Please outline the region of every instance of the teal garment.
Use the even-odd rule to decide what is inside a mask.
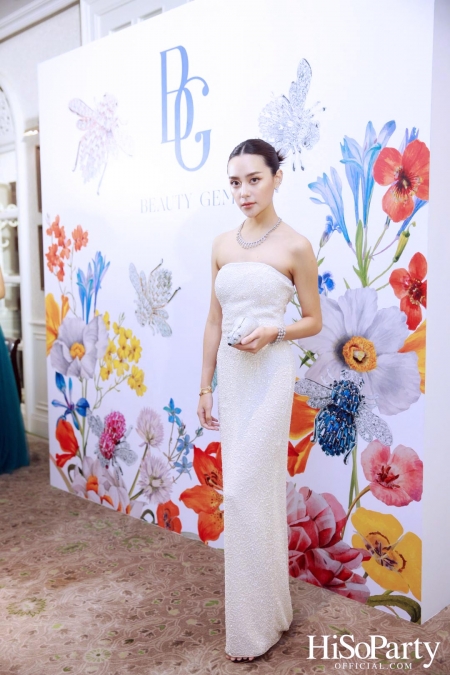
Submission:
[[[23,466],[29,466],[30,462],[29,453],[27,445],[24,426],[17,389],[12,366],[2,330],[0,326],[0,473],[11,473],[16,469]]]

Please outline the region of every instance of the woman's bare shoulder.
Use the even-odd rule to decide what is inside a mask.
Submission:
[[[308,238],[289,225],[285,223],[286,228],[290,238],[290,246],[291,250],[295,253],[301,253],[310,252],[312,249],[311,243]]]
[[[226,242],[235,237],[238,229],[237,226],[231,230],[228,230],[219,234],[214,238],[212,243],[213,249],[218,247],[222,245]]]

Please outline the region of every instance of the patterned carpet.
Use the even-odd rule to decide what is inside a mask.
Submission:
[[[340,672],[345,666],[373,671],[390,670],[389,664],[401,666],[411,663],[411,670],[432,675],[450,675],[450,606],[421,627],[291,578],[294,620],[289,631],[268,653],[250,663],[232,663],[224,658],[223,552],[182,536],[96,505],[49,486],[48,447],[45,441],[30,436],[31,465],[0,477],[0,675],[57,675],[68,673],[75,675],[220,675],[241,673],[285,675]],[[383,658],[372,661],[353,659],[342,661],[308,660],[308,635],[338,635],[352,633],[356,642],[368,641],[370,635],[385,635],[389,640],[401,643],[419,641],[442,642],[431,667],[423,670],[426,659],[393,662]]]

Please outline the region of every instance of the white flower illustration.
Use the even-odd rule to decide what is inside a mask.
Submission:
[[[136,424],[136,432],[140,435],[144,442],[141,445],[147,444],[153,447],[159,447],[163,441],[164,433],[164,429],[161,417],[157,412],[150,408],[145,407],[140,411]]]
[[[142,489],[149,502],[162,503],[167,501],[170,497],[173,482],[171,478],[169,469],[160,457],[152,456],[149,452],[141,462],[140,473],[138,484],[139,488]]]
[[[372,398],[382,414],[393,415],[406,410],[420,397],[420,376],[417,364],[417,354],[413,352],[405,353],[398,353],[409,333],[406,323],[407,316],[396,307],[377,309],[377,291],[367,288],[350,289],[336,301],[321,295],[323,327],[319,335],[299,340],[300,346],[317,354],[318,358],[308,371],[308,378],[321,383],[330,377],[339,379],[342,368],[350,368],[360,373],[364,380],[363,392],[368,398]]]
[[[87,324],[82,319],[74,317],[66,317],[61,324],[57,337],[51,349],[51,362],[56,371],[64,375],[87,378],[91,380],[94,376],[96,361],[104,356],[107,345],[107,331],[102,316],[98,315]]]
[[[136,500],[130,500],[126,487],[121,477],[113,474],[102,466],[99,460],[88,457],[84,457],[82,464],[83,475],[81,472],[76,473],[72,487],[77,494],[96,503],[101,504],[111,509],[139,518],[145,505],[144,503]]]

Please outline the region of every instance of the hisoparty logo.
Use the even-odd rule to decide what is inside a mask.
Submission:
[[[398,643],[390,641],[383,635],[369,635],[369,642],[355,642],[354,635],[348,634],[339,636],[335,635],[308,636],[309,640],[309,654],[307,658],[311,660],[333,660],[335,669],[350,670],[410,670],[413,664],[406,662],[413,658],[416,660],[427,659],[427,662],[422,664],[425,669],[430,668],[437,653],[440,643],[423,642],[417,639],[413,642]],[[361,663],[351,664],[346,662],[353,658],[361,659]],[[370,663],[370,661],[384,659],[384,663]]]
[[[199,131],[195,133],[195,141],[199,144],[202,140],[202,154],[200,162],[195,166],[187,166],[182,155],[181,142],[188,138],[192,131],[194,122],[194,104],[193,95],[188,85],[196,80],[203,84],[201,92],[204,97],[209,94],[209,88],[205,80],[198,76],[189,77],[189,61],[186,49],[182,45],[161,52],[162,111],[162,143],[174,143],[176,159],[182,168],[188,171],[196,171],[204,165],[208,157],[210,148],[210,130]],[[181,74],[179,86],[175,89],[168,90],[168,53],[177,51],[181,59]],[[173,112],[173,138],[169,138],[168,121],[169,96],[173,96],[170,100],[174,107]],[[182,102],[184,102],[183,116],[185,120],[185,129],[181,130]],[[174,65],[178,71],[179,66],[175,63]]]

